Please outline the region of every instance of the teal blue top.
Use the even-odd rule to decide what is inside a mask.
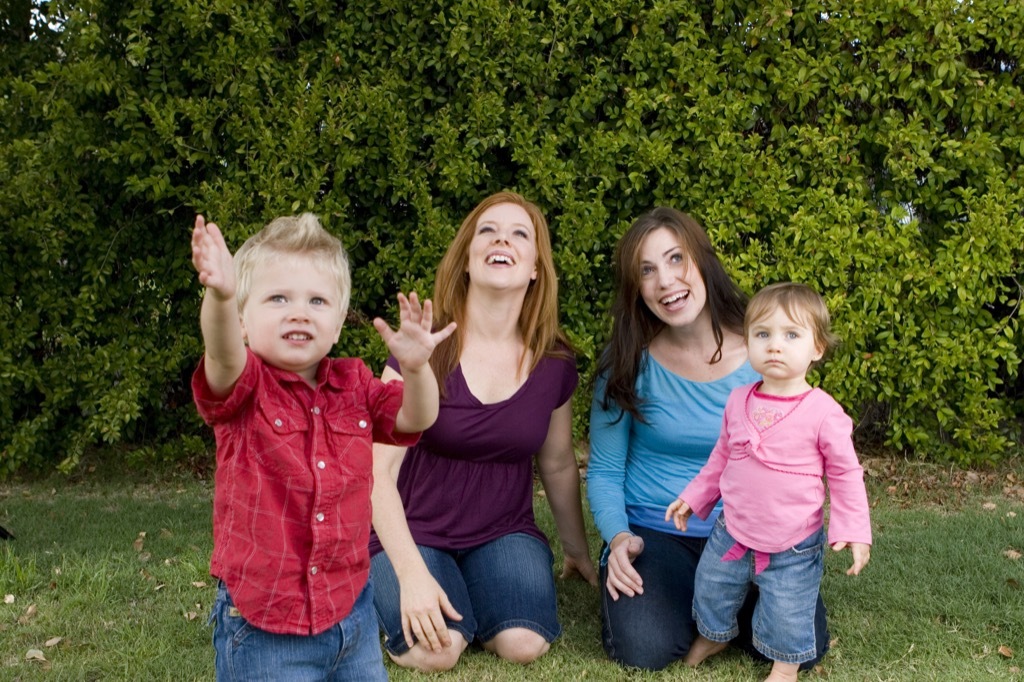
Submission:
[[[590,436],[591,450],[587,474],[587,493],[591,511],[603,539],[608,543],[617,533],[629,530],[629,524],[692,537],[708,537],[721,508],[720,503],[705,521],[691,516],[686,533],[679,533],[671,522],[664,522],[665,511],[705,464],[719,436],[725,404],[732,389],[761,379],[747,362],[723,378],[708,382],[691,381],[669,371],[645,352],[636,384],[644,423],[623,412],[613,403],[607,411],[601,408],[606,382],[604,377],[598,377],[591,409]]]

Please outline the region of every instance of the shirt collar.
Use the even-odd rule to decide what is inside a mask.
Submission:
[[[336,388],[343,383],[342,378],[338,377],[336,372],[331,372],[331,358],[325,357],[320,362],[317,368],[316,375],[316,382],[319,387],[326,382]],[[294,372],[276,367],[260,359],[260,361],[277,381],[279,384],[302,384],[308,386],[303,378]]]

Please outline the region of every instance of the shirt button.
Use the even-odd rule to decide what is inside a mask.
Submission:
[[[315,415],[319,415],[321,412],[320,408],[317,406],[312,409],[312,411]]]
[[[317,467],[322,470],[323,469],[326,467],[325,462],[321,460],[317,462]]]
[[[274,423],[276,427],[281,427],[283,424],[282,420],[280,419],[275,419]]]
[[[361,428],[366,428],[367,424],[368,423],[364,420],[360,420],[357,425]]]
[[[316,575],[318,571],[317,567],[315,566],[314,566],[310,569],[310,573],[313,575]]]
[[[316,516],[316,520],[319,522],[323,522],[325,517],[323,513],[317,513]]]

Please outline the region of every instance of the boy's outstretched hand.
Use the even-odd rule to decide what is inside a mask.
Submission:
[[[668,506],[665,516],[665,521],[673,520],[674,524],[679,531],[686,531],[689,516],[693,513],[691,508],[681,499],[677,499]]]
[[[192,251],[192,260],[200,281],[210,292],[222,299],[226,299],[234,296],[236,288],[233,258],[217,225],[213,223],[206,223],[203,215],[197,215],[191,241]]]
[[[841,551],[848,546],[851,550],[853,557],[853,564],[846,572],[847,575],[858,575],[861,571],[869,562],[871,545],[866,543],[850,542],[838,542],[831,546],[834,551]]]
[[[400,313],[400,325],[397,331],[392,330],[381,318],[375,318],[373,322],[374,326],[401,367],[403,374],[408,371],[418,369],[426,365],[435,347],[453,333],[457,325],[453,322],[437,332],[432,332],[432,302],[427,298],[421,307],[417,294],[413,291],[407,298],[403,293],[398,294]]]

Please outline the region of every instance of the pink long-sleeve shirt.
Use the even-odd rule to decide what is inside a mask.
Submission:
[[[823,525],[825,490],[823,477],[827,479],[830,495],[829,545],[844,541],[870,544],[872,540],[868,504],[863,475],[852,441],[852,421],[833,398],[820,389],[813,389],[787,416],[762,431],[749,419],[747,405],[759,383],[737,388],[731,393],[725,409],[721,434],[705,466],[679,496],[700,518],[706,518],[721,497],[729,534],[745,547],[768,553],[780,552],[797,544]]]

